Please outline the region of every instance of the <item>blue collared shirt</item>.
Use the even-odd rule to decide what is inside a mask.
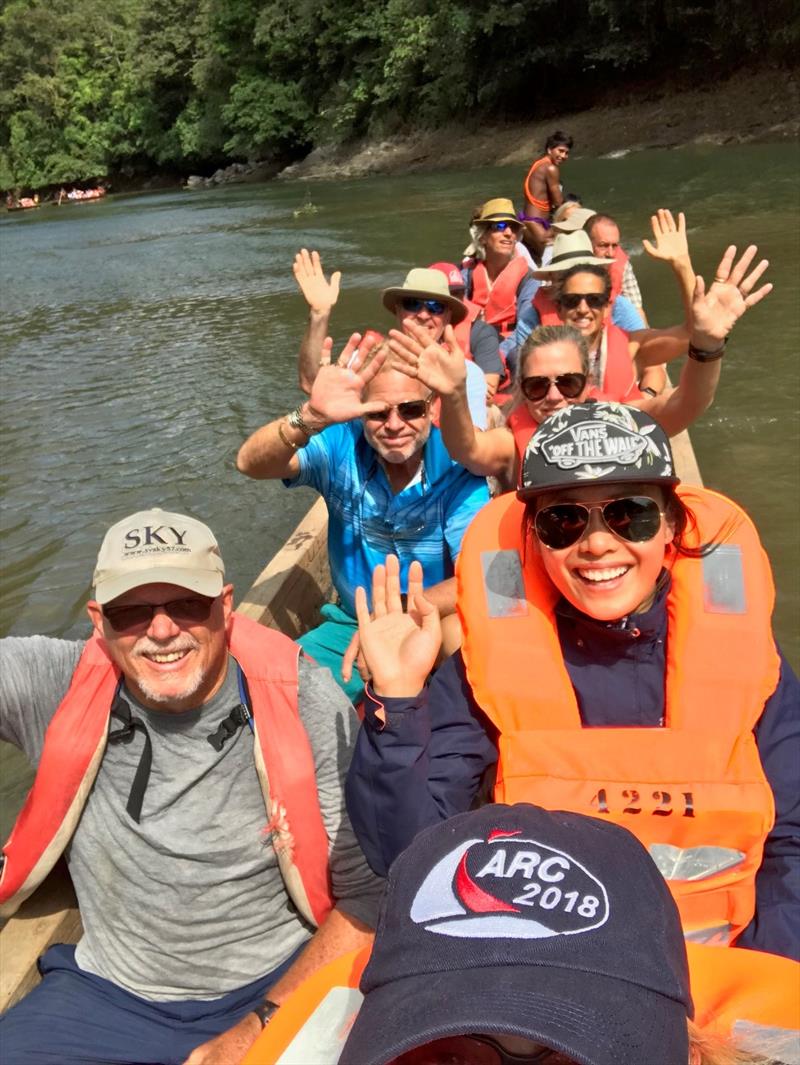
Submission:
[[[407,591],[408,566],[415,558],[422,563],[425,587],[453,576],[455,563],[466,527],[489,498],[485,480],[473,475],[451,459],[436,428],[431,428],[418,476],[400,492],[393,493],[376,453],[364,437],[360,420],[328,427],[297,452],[301,471],[296,479],[283,481],[288,487],[313,486],[325,499],[329,514],[328,547],[332,579],[343,609],[355,617],[354,595],[357,585],[363,585],[370,597],[372,569],[391,552],[400,559],[402,591]]]

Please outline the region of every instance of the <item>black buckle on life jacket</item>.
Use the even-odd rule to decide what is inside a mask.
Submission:
[[[208,741],[217,752],[221,751],[225,743],[243,726],[248,722],[250,715],[244,704],[239,703],[221,723],[215,732],[207,736]]]

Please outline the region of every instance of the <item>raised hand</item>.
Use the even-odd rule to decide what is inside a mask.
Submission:
[[[707,292],[702,276],[697,276],[692,305],[692,318],[691,341],[701,351],[712,351],[719,348],[738,320],[749,308],[757,304],[772,291],[773,285],[769,282],[754,291],[754,287],[768,267],[768,260],[763,259],[748,273],[758,249],[755,245],[750,245],[741,256],[738,262],[734,262],[737,250],[735,246],[728,247],[717,268],[713,283]]]
[[[393,355],[393,366],[408,376],[419,379],[430,390],[440,395],[449,395],[456,391],[466,379],[466,368],[465,357],[456,340],[452,325],[445,326],[443,344],[431,341],[430,334],[408,318],[403,324],[403,331],[392,329],[389,334],[389,346]]]
[[[372,358],[367,361],[378,343],[375,337],[361,344],[361,334],[355,333],[350,338],[336,363],[331,363],[332,343],[330,336],[324,341],[319,370],[313,384],[308,402],[309,412],[314,420],[325,425],[348,421],[386,408],[386,404],[380,401],[362,402],[362,395],[367,386],[377,373],[388,355],[387,349],[377,351]]]
[[[441,624],[438,610],[423,594],[422,566],[417,560],[410,564],[408,579],[408,612],[403,611],[400,589],[400,563],[395,555],[388,555],[385,566],[380,564],[373,570],[372,589],[373,612],[370,616],[364,587],[357,588],[355,600],[359,629],[360,653],[372,678],[372,687],[377,696],[414,697],[421,691],[438,655],[441,645]]]
[[[689,256],[688,242],[686,234],[686,225],[684,213],[679,211],[677,225],[671,211],[664,209],[659,209],[656,214],[651,216],[651,224],[655,245],[645,238],[642,243],[645,250],[650,256],[656,259],[672,263]]]
[[[328,314],[338,300],[341,276],[341,271],[332,272],[329,282],[325,277],[318,251],[309,251],[303,248],[296,254],[293,265],[294,276],[309,307],[312,312]]]

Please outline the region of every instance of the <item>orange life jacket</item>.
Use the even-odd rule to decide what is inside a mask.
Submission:
[[[537,289],[532,302],[534,307],[538,313],[541,325],[559,325],[563,324],[558,312],[557,306],[550,296],[551,286],[540,285]]]
[[[473,696],[498,730],[499,759],[494,801],[513,803],[521,801],[603,817],[627,827],[649,848],[669,882],[688,936],[731,942],[749,923],[755,908],[755,876],[761,862],[764,841],[774,822],[774,799],[762,768],[752,730],[777,684],[780,665],[769,625],[775,595],[769,564],[751,520],[736,504],[715,492],[686,486],[678,492],[697,518],[697,529],[686,535],[690,547],[724,536],[724,544],[705,559],[667,556],[673,579],[669,597],[664,728],[585,728],[563,658],[554,615],[559,594],[545,573],[538,552],[529,546],[522,566],[524,506],[512,494],[495,499],[476,516],[465,535],[456,568],[459,615],[463,630],[462,652]],[[723,848],[716,855],[702,848]]]
[[[800,964],[787,958],[752,950],[732,948],[724,951],[705,945],[687,942],[687,952],[690,969],[692,998],[695,1006],[695,1021],[701,1029],[732,1038],[741,1049],[783,1061],[796,1060],[800,1036]],[[792,1049],[792,1056],[784,1052]]]
[[[544,165],[552,162],[549,156],[546,155],[534,161],[531,166],[527,174],[523,184],[523,195],[526,201],[528,202],[541,212],[542,219],[548,220],[551,210],[551,204],[549,199],[543,200],[533,196],[530,185],[531,179],[535,171]]]
[[[243,1059],[242,1065],[274,1065],[291,1046],[290,1060],[296,1062],[336,1063],[364,998],[358,989],[361,976],[369,959],[371,948],[367,947],[342,956],[320,967],[289,995]]]
[[[472,356],[470,342],[470,337],[472,326],[481,313],[481,307],[477,304],[470,300],[464,299],[463,301],[467,307],[468,311],[467,315],[463,320],[453,327],[456,340],[466,359],[472,361]]]
[[[329,883],[328,838],[319,807],[313,753],[298,711],[298,646],[286,636],[234,613],[230,619],[229,650],[244,672],[252,700],[255,763],[272,831],[272,841],[289,895],[305,919],[318,926],[333,906]],[[86,644],[67,691],[48,727],[35,780],[6,845],[0,883],[0,913],[8,917],[42,882],[67,845],[77,825],[104,754],[111,706],[121,674],[108,654],[104,641],[94,635]]]
[[[525,258],[514,256],[490,286],[486,265],[480,261],[471,269],[471,300],[481,308],[482,316],[486,322],[497,327],[503,337],[510,335],[516,325],[517,311],[517,290],[529,271]]]
[[[696,1023],[700,1028],[733,1040],[744,1049],[781,1059],[779,1039],[796,1042],[800,1025],[800,998],[796,993],[800,982],[800,965],[786,958],[735,948],[722,951],[712,946],[688,943],[687,950]],[[321,967],[287,998],[244,1059],[243,1065],[272,1065],[291,1047],[290,1061],[314,1061],[324,1065],[336,1063],[363,998],[357,987],[369,958],[369,947],[350,953]]]
[[[618,246],[615,251],[610,267],[611,284],[611,299],[612,303],[622,292],[622,285],[625,269],[629,260],[629,256],[622,248]]]

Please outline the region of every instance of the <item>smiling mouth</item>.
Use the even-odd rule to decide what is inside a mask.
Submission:
[[[190,648],[175,651],[158,653],[152,652],[145,652],[141,655],[148,660],[157,664],[170,664],[179,661],[187,655],[188,655]]]
[[[604,568],[576,570],[575,572],[579,579],[584,582],[591,585],[596,586],[617,580],[625,575],[631,567],[627,565],[621,565],[614,567],[608,567]]]

